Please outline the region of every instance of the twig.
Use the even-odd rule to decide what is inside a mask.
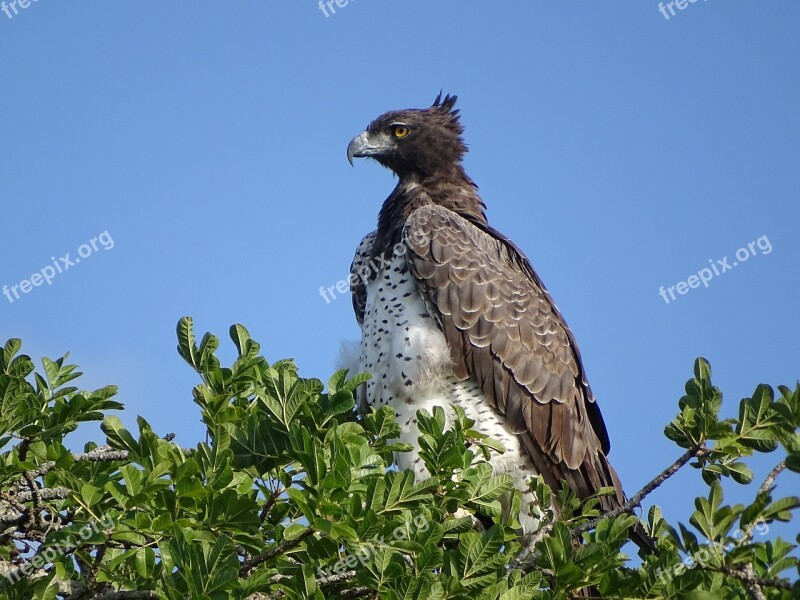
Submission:
[[[755,600],[766,600],[763,592],[758,582],[752,566],[753,565],[747,564],[742,569],[743,574],[748,578],[745,581],[748,590]]]
[[[53,469],[56,463],[52,461],[48,461],[41,464],[38,468],[23,472],[18,483],[11,488],[16,492],[13,496],[3,494],[3,499],[24,515],[29,509],[19,503],[34,502],[33,510],[26,516],[29,521],[41,512],[40,504],[41,500],[66,499],[72,491],[65,487],[43,488],[37,487],[36,482],[37,478],[45,475]],[[73,454],[73,459],[77,462],[118,462],[130,460],[130,452],[122,450],[115,450],[109,446],[102,446],[85,453]],[[0,524],[18,525],[19,515],[1,515]],[[29,442],[26,437],[19,445],[19,454],[26,455]],[[188,457],[194,453],[194,449],[180,448],[181,452]],[[17,491],[21,488],[27,491]],[[169,434],[165,439],[170,440]]]
[[[356,577],[356,571],[350,570],[340,573],[316,579],[316,583],[317,587],[328,587],[349,582]],[[338,597],[345,598],[355,598],[362,597],[375,592],[366,586],[355,586],[337,593]],[[265,600],[278,600],[286,595],[281,589],[261,597]],[[286,575],[276,575],[269,579],[271,583],[280,583],[294,578]]]
[[[28,472],[22,473],[28,485],[34,510],[28,511],[28,517],[27,522],[30,527],[33,527],[40,524],[39,522],[40,515],[41,495],[34,477]],[[22,494],[17,494],[18,498]]]
[[[20,462],[24,462],[26,459],[28,450],[32,441],[31,437],[24,437],[21,441],[17,447],[17,451]]]
[[[758,495],[769,493],[772,489],[775,481],[778,476],[782,471],[786,469],[786,460],[784,459],[770,472],[760,487],[758,491]]]
[[[36,495],[40,500],[66,499],[72,491],[71,490],[62,486],[57,487],[38,489]],[[30,502],[33,498],[33,494],[30,492],[20,492],[14,497],[21,502]]]
[[[108,462],[125,461],[130,459],[130,452],[123,450],[115,450],[108,445],[95,448],[95,449],[85,453],[74,454],[73,457],[76,462],[82,461],[97,462]],[[180,448],[181,452],[188,457],[194,454],[195,450],[191,448]],[[169,434],[163,439],[170,442]]]
[[[72,454],[74,462],[115,462],[126,461],[130,459],[130,452],[123,450],[115,450],[108,445],[98,447],[88,452]],[[35,478],[46,474],[57,464],[53,461],[48,461],[41,464],[37,469],[26,472],[32,474]],[[194,449],[188,448],[180,448],[181,452],[187,457],[194,454]],[[166,441],[170,441],[174,438],[174,434],[168,434],[162,438]]]
[[[157,600],[159,597],[157,593],[153,591],[119,591],[95,596],[90,600]]]
[[[74,454],[73,457],[76,462],[87,461],[92,462],[124,461],[129,459],[129,452],[122,450],[115,450],[108,446],[102,446],[85,453]]]
[[[328,586],[346,582],[356,576],[356,572],[354,570],[350,570],[337,574],[330,575],[319,579],[316,582],[318,586]]]
[[[539,529],[530,539],[527,545],[519,555],[510,563],[510,568],[520,568],[526,571],[536,559],[539,553],[534,553],[526,563],[526,559],[538,543],[552,531],[556,522],[553,521]]]
[[[53,461],[46,461],[40,465],[37,469],[25,472],[37,478],[46,474],[57,464]],[[26,481],[23,477],[17,486],[25,485]]]
[[[624,504],[619,507],[572,530],[572,535],[578,535],[595,527],[602,518],[613,518],[627,512],[631,512],[633,508],[639,506],[643,499],[662,484],[690,461],[695,458],[706,455],[711,451],[703,446],[697,446],[689,450],[671,465],[647,484],[629,500]]]
[[[313,528],[308,528],[296,538],[286,541],[243,563],[240,569],[240,575],[245,576],[255,567],[262,563],[282,554],[291,549],[299,545],[306,538],[314,533]]]
[[[260,515],[260,519],[262,523],[265,521],[278,498],[285,490],[282,487],[278,486],[278,489],[274,490],[262,509]]]
[[[776,579],[765,578],[761,578],[756,575],[751,564],[747,564],[739,568],[734,568],[723,566],[715,567],[714,569],[741,581],[746,584],[751,595],[757,600],[764,600],[765,597],[761,588],[766,587],[781,589],[786,590],[791,590],[792,586],[787,582]]]
[[[612,518],[627,512],[631,512],[633,508],[639,505],[645,497],[660,486],[680,469],[693,459],[707,454],[711,451],[703,445],[698,445],[688,450],[671,465],[654,478],[625,503],[614,509],[573,529],[571,533],[576,536],[595,527],[601,519]],[[511,568],[520,568],[526,572],[531,569],[539,553],[535,553],[527,560],[534,548],[545,536],[551,532],[555,525],[554,522],[545,526],[532,536],[525,548],[511,564]]]
[[[356,586],[342,591],[338,594],[342,598],[355,598],[362,597],[375,592],[368,587],[360,586]]]
[[[0,524],[5,528],[12,526],[18,526],[22,524],[26,521],[26,516],[21,513],[16,515],[9,514],[0,516]]]
[[[87,578],[87,586],[92,587],[96,584],[97,576],[99,572],[108,547],[104,544],[97,546],[96,554],[94,558],[92,567]]]
[[[18,501],[16,496],[4,492],[0,492],[0,499],[6,502],[19,512],[22,513],[26,512],[28,510],[26,506]]]

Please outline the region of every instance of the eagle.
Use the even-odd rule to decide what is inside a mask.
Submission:
[[[396,454],[397,467],[412,470],[417,481],[430,477],[419,454],[417,410],[442,407],[450,419],[457,405],[475,422],[474,429],[502,443],[507,451],[493,454],[489,461],[495,474],[509,473],[524,497],[520,519],[524,535],[541,528],[543,513],[530,489],[530,478],[539,474],[554,491],[565,481],[581,500],[606,487],[614,488],[614,494],[601,496],[601,508],[608,512],[626,501],[620,480],[609,462],[610,439],[600,409],[590,387],[574,336],[527,257],[510,239],[489,225],[478,187],[463,169],[462,160],[467,150],[455,96],[440,93],[430,108],[390,111],[378,117],[347,145],[347,160],[367,156],[393,171],[399,181],[380,208],[376,230],[366,235],[356,249],[350,276],[353,307],[362,334],[355,369],[373,375],[357,392],[361,411],[387,406],[394,410],[401,428],[400,441],[410,444],[414,450]]]

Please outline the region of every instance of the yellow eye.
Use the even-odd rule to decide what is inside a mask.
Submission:
[[[396,125],[392,127],[393,135],[397,138],[401,139],[407,136],[410,132],[409,128],[405,126],[401,125]]]

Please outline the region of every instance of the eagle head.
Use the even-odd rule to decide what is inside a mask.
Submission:
[[[432,106],[426,109],[410,109],[388,112],[373,120],[365,131],[351,140],[347,149],[348,159],[352,166],[354,157],[367,157],[372,158],[402,178],[415,175],[424,178],[436,173],[447,172],[454,168],[459,168],[463,155],[468,150],[462,139],[464,129],[459,120],[459,111],[454,108],[457,96],[446,95],[443,100],[440,92]]]

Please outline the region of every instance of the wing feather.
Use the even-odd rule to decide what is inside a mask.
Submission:
[[[353,306],[356,318],[359,325],[363,325],[364,315],[366,307],[367,297],[366,283],[372,268],[370,263],[374,241],[376,237],[376,232],[374,231],[364,237],[357,248],[355,255],[350,268],[350,276],[349,280]]]
[[[450,348],[455,375],[461,379],[473,378],[481,387],[489,403],[506,418],[507,423],[520,437],[538,470],[556,490],[562,478],[583,498],[603,486],[615,486],[618,491],[615,504],[624,497],[616,475],[606,459],[608,448],[607,435],[597,405],[584,375],[579,353],[571,333],[543,285],[522,253],[506,239],[493,230],[478,225],[441,206],[427,205],[414,211],[407,220],[403,236],[410,270],[425,301],[441,324]]]

